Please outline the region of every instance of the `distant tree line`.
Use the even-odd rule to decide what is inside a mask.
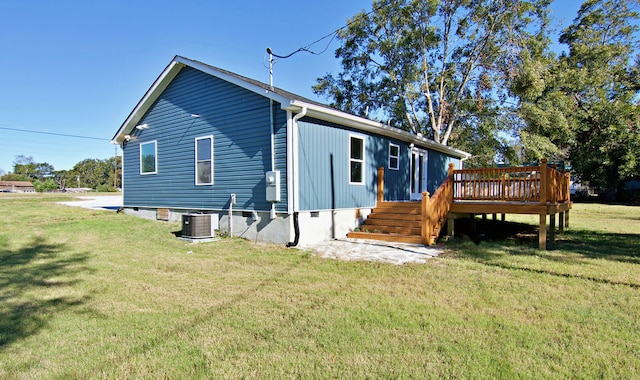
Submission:
[[[45,162],[41,163],[36,162],[32,156],[18,155],[14,161],[13,171],[0,177],[4,181],[27,181],[32,183],[37,192],[56,191],[61,191],[72,188],[90,188],[99,192],[112,192],[121,187],[121,156],[104,159],[86,159],[79,162],[70,170],[56,170],[52,165]]]

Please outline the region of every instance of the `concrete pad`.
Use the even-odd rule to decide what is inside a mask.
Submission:
[[[75,197],[82,200],[76,201],[58,202],[58,204],[77,207],[81,207],[90,209],[111,210],[115,211],[122,207],[123,203],[123,199],[121,195],[114,196],[81,196]]]
[[[318,257],[329,258],[348,261],[357,260],[379,261],[399,265],[410,263],[425,263],[429,258],[433,258],[443,253],[443,249],[437,247],[420,245],[421,244],[395,243],[374,240],[360,239],[351,239],[345,238],[301,246],[300,249],[307,249],[313,251]]]

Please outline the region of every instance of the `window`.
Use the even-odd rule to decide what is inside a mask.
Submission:
[[[350,184],[364,184],[364,139],[360,137],[354,136],[350,136],[350,147],[349,151],[350,163],[349,161],[350,166],[349,170],[350,180]]]
[[[398,170],[399,168],[399,153],[400,149],[399,145],[398,145],[391,143],[389,145],[389,155],[388,168],[392,170]]]
[[[157,174],[157,141],[152,141],[150,142],[140,144],[140,174]]]
[[[213,184],[213,136],[208,136],[206,137],[196,138],[195,143],[195,171],[196,185],[209,185]]]

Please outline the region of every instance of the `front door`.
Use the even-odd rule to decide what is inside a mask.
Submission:
[[[421,149],[413,148],[411,151],[411,168],[410,191],[410,200],[422,200],[422,192],[427,191],[427,162],[428,158],[427,151]]]

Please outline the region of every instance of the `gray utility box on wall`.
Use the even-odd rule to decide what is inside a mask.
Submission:
[[[280,171],[267,171],[266,174],[266,200],[269,202],[280,202]]]
[[[218,226],[218,221],[217,214],[184,214],[182,217],[182,236],[189,238],[209,238],[214,235],[214,231]]]

